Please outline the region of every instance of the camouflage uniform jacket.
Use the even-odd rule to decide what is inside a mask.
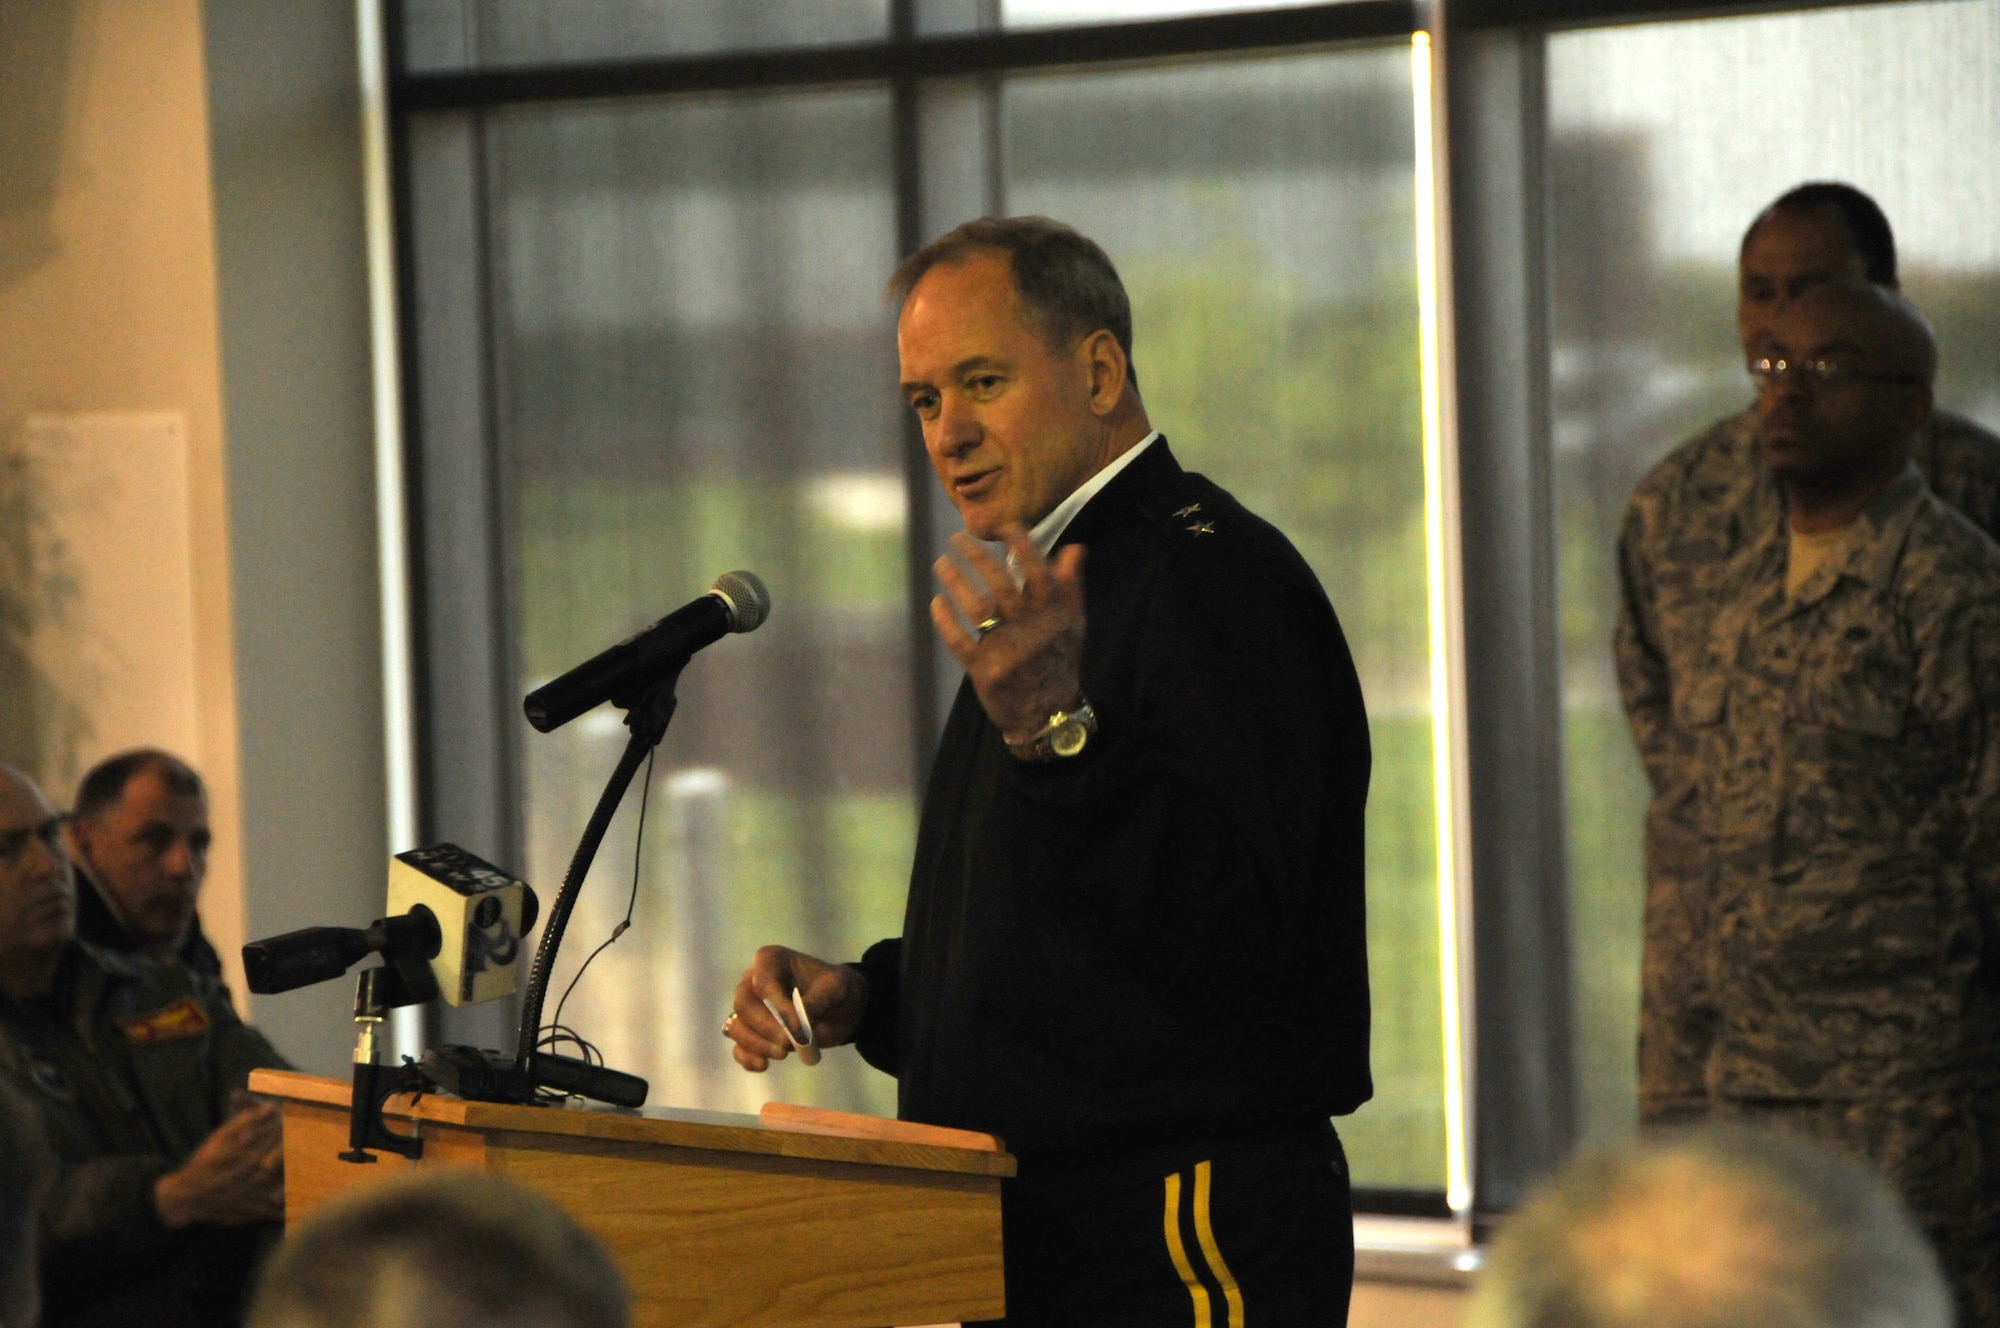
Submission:
[[[1682,642],[1673,677],[1670,744],[1654,787],[1672,801],[1672,885],[1684,986],[1647,994],[1687,1003],[1653,1013],[1673,1021],[1709,1097],[1849,1101],[1956,1091],[2000,1084],[2000,992],[1981,960],[2000,930],[2000,548],[1930,493],[1914,468],[1872,504],[1843,549],[1815,571],[1793,598],[1784,588],[1788,543],[1782,506],[1707,578],[1712,594],[1701,639]]]
[[[1675,719],[1706,653],[1713,616],[1746,548],[1783,529],[1783,499],[1758,455],[1753,408],[1744,410],[1677,447],[1635,489],[1618,543],[1622,601],[1613,647],[1623,700],[1653,791],[1646,822],[1647,889],[1640,1042],[1641,1113],[1649,1121],[1667,1120],[1699,1109],[1706,1099],[1704,1063],[1711,1032],[1705,974],[1697,963],[1697,899],[1706,879],[1700,837],[1690,818],[1695,762],[1687,731]],[[1939,497],[2000,538],[2000,439],[1959,416],[1935,411],[1916,441],[1915,462]]]
[[[154,1181],[183,1162],[226,1117],[230,1096],[256,1067],[286,1068],[286,1062],[260,1033],[240,1021],[222,985],[175,962],[112,953],[75,941],[63,960],[53,992],[38,1001],[0,996],[0,1070],[37,1109],[59,1164],[57,1179],[45,1204],[43,1261],[53,1325],[65,1303],[152,1281],[187,1253],[182,1236],[163,1227],[151,1200]]]
[[[1630,499],[1619,543],[1622,604],[1613,644],[1625,707],[1656,795],[1671,787],[1682,754],[1671,728],[1676,678],[1702,648],[1720,579],[1729,574],[1731,559],[1779,521],[1783,501],[1758,452],[1754,406],[1720,421],[1670,452],[1642,481]],[[2000,439],[1971,420],[1938,410],[1920,432],[1913,459],[1934,494],[2000,542]]]

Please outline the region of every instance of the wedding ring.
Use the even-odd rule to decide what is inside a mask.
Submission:
[[[733,1011],[724,1019],[722,1026],[722,1031],[726,1036],[730,1031],[731,1027],[738,1017],[737,1013]]]
[[[997,617],[988,617],[975,625],[982,636],[996,629],[1001,623],[1001,619]]]

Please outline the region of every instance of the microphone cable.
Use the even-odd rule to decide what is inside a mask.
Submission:
[[[536,1050],[550,1049],[563,1044],[574,1044],[586,1061],[601,1066],[606,1062],[600,1049],[562,1022],[563,1009],[569,997],[599,954],[622,937],[631,927],[641,877],[642,853],[651,782],[657,751],[655,746],[648,754],[646,770],[642,785],[638,824],[635,836],[632,878],[626,915],[613,929],[608,937],[591,951],[565,988],[552,1021],[537,1030]]]

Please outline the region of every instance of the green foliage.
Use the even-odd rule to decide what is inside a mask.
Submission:
[[[522,659],[528,679],[549,678],[575,662],[583,643],[612,641],[703,591],[720,572],[736,567],[762,571],[771,581],[782,613],[900,603],[906,593],[906,546],[901,529],[851,529],[831,520],[802,485],[728,477],[620,479],[594,477],[535,480],[522,486],[519,498]]]
[[[1641,831],[1649,790],[1622,710],[1614,696],[1592,703],[1572,702],[1565,710],[1565,758],[1572,777],[1567,781],[1572,944],[1571,969],[1581,1136],[1589,1142],[1614,1143],[1629,1138],[1636,1129],[1637,1075],[1636,1051],[1644,869]]]
[[[1439,903],[1432,798],[1431,725],[1427,715],[1375,714],[1370,725],[1375,754],[1370,793],[1367,840],[1368,932],[1373,1009],[1371,1059],[1376,1089],[1375,1099],[1340,1125],[1356,1183],[1373,1186],[1442,1189],[1446,1181]]]
[[[783,943],[845,960],[858,959],[868,944],[900,933],[915,832],[915,809],[910,799],[896,795],[840,796],[816,801],[751,789],[731,799],[731,883],[717,935],[723,954],[745,961],[762,944]],[[896,1109],[895,1081],[870,1069],[851,1050],[834,1052],[815,1070],[787,1060],[771,1068],[773,1095],[780,1100],[893,1116]],[[815,860],[802,851],[801,817],[823,815],[831,852],[827,861]],[[811,892],[823,894],[823,907],[838,919],[839,938],[815,938],[807,904]]]
[[[1136,326],[1144,330],[1137,356],[1147,410],[1185,464],[1212,477],[1289,536],[1319,576],[1342,619],[1373,702],[1422,696],[1428,684],[1419,367],[1414,280],[1391,282],[1359,304],[1308,304],[1248,255],[1223,255],[1195,265],[1133,265],[1128,277]]]

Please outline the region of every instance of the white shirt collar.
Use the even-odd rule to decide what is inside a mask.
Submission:
[[[1076,515],[1115,477],[1161,436],[1155,429],[1091,477],[1029,531],[1030,538],[1045,559]]]

